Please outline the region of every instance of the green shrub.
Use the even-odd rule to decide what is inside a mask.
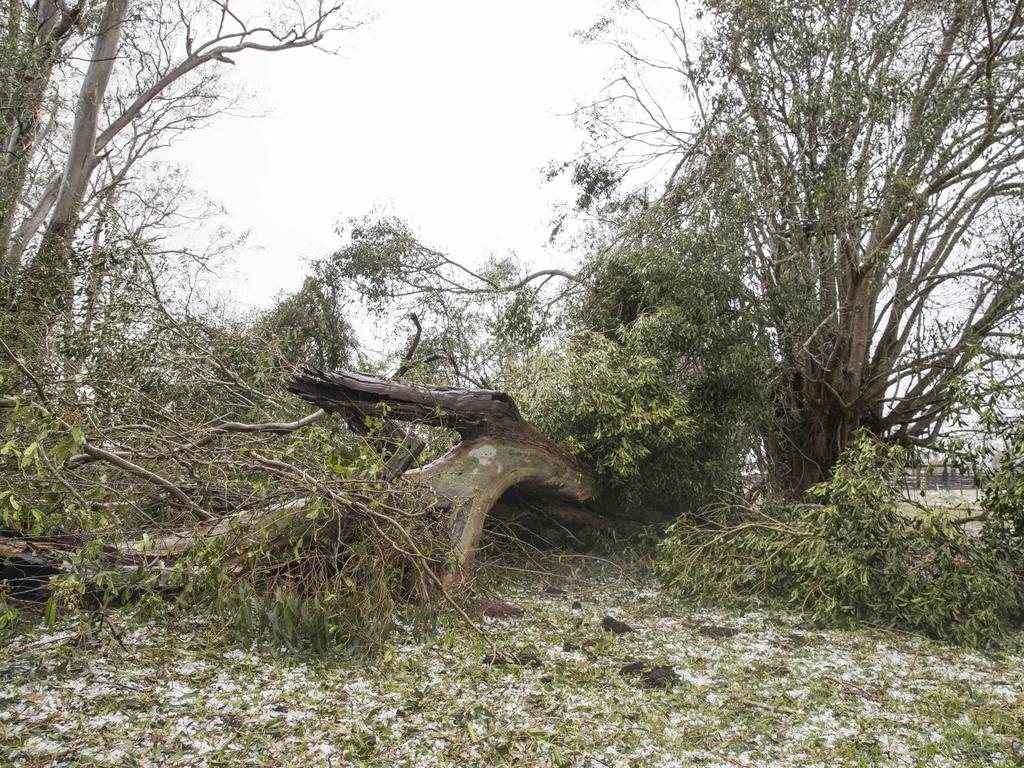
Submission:
[[[744,278],[727,243],[718,237],[704,240],[651,223],[649,228],[621,246],[601,253],[584,266],[585,285],[568,312],[567,321],[575,332],[561,349],[534,362],[535,370],[512,380],[533,382],[515,393],[527,417],[546,433],[592,465],[605,485],[618,493],[615,500],[671,520],[685,511],[700,509],[723,492],[736,489],[743,457],[748,454],[758,421],[768,410],[763,397],[772,368],[747,308],[735,298]]]
[[[538,359],[533,370],[535,386],[517,395],[528,421],[592,467],[600,480],[626,504],[655,505],[666,499],[673,501],[696,494],[693,449],[696,424],[686,397],[674,388],[660,360],[641,349],[635,329],[623,329],[620,342],[596,333],[579,333],[567,350]]]
[[[883,445],[862,434],[845,451],[830,480],[811,489],[822,503],[796,506],[770,501],[756,508],[722,508],[696,523],[684,518],[674,525],[660,551],[659,572],[669,585],[701,602],[745,603],[758,598],[774,599],[829,623],[868,622],[913,631],[936,638],[972,645],[983,645],[998,641],[1007,629],[1020,623],[1024,610],[1019,547],[1012,546],[1002,519],[988,519],[980,533],[973,533],[949,517],[909,510],[897,492],[907,458],[903,449]]]
[[[986,532],[990,535],[997,529],[1013,542],[1018,549],[1024,548],[1024,419],[1018,420],[1002,430],[1000,435],[1002,447],[996,453],[995,462],[985,461],[980,473],[983,479],[983,490],[980,501],[982,508],[989,518]]]

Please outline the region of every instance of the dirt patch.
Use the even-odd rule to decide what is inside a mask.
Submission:
[[[673,686],[680,678],[673,668],[667,665],[652,665],[646,661],[638,659],[626,664],[619,669],[619,673],[624,676],[630,676],[637,675],[637,681],[643,688],[668,688]]]
[[[641,684],[645,687],[650,688],[667,688],[671,687],[680,679],[678,674],[669,666],[656,666],[643,673],[640,677]]]

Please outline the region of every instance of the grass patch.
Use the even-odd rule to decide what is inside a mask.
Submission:
[[[491,584],[489,592],[524,609],[521,618],[482,621],[487,635],[503,650],[537,654],[541,665],[484,665],[490,647],[448,613],[439,614],[427,634],[422,615],[409,616],[380,656],[369,662],[344,657],[289,654],[268,648],[238,649],[214,622],[198,617],[145,623],[127,613],[115,617],[127,650],[100,635],[78,648],[69,643],[73,629],[48,634],[40,627],[11,639],[0,651],[0,757],[3,765],[212,766],[479,766],[898,765],[1015,765],[1024,759],[1024,645],[1018,635],[1001,652],[977,652],[885,630],[821,631],[796,614],[762,610],[733,611],[697,609],[664,593],[655,582],[607,566],[544,577],[520,574]],[[670,688],[647,688],[619,668],[637,659],[671,667],[681,678]],[[607,614],[628,623],[634,630],[616,637],[600,627]]]

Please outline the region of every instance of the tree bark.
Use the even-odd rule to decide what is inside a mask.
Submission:
[[[38,311],[45,304],[52,304],[52,310],[45,313],[49,318],[58,315],[69,303],[73,284],[69,261],[71,245],[77,228],[79,212],[92,172],[97,164],[96,147],[99,115],[113,69],[129,0],[106,0],[90,63],[85,75],[77,103],[69,153],[52,214],[36,256],[27,272],[22,298],[35,307],[23,307]]]
[[[582,503],[596,496],[598,489],[588,471],[575,461],[568,461],[561,449],[552,451],[549,443],[535,441],[519,442],[513,438],[483,435],[462,442],[442,457],[424,467],[406,472],[407,479],[427,486],[438,496],[451,501],[450,521],[453,549],[457,567],[451,576],[453,581],[461,580],[477,551],[486,518],[491,509],[506,491],[514,487],[522,487],[548,494],[556,499]],[[552,514],[557,518],[564,519],[563,514]]]
[[[375,417],[407,421],[453,429],[463,440],[439,459],[422,468],[407,471],[404,476],[411,481],[426,486],[450,503],[449,519],[456,566],[451,578],[459,581],[475,556],[486,516],[504,492],[517,485],[560,499],[583,504],[599,495],[600,488],[588,468],[524,421],[512,397],[503,392],[405,384],[350,371],[326,373],[309,369],[288,381],[288,391],[329,411],[356,418]]]
[[[38,144],[40,117],[45,114],[44,103],[51,77],[65,41],[78,19],[81,7],[65,10],[53,0],[41,0],[35,4],[31,19],[24,18],[30,12],[19,3],[10,3],[7,16],[6,45],[0,56],[8,73],[3,77],[0,92],[4,106],[0,122],[3,155],[0,159],[0,280],[14,282],[19,264],[7,257],[14,230],[17,209],[24,193],[29,166]]]

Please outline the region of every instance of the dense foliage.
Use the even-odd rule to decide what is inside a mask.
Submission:
[[[828,622],[867,621],[969,644],[991,643],[1024,619],[1024,552],[1019,507],[1013,500],[1019,492],[1019,475],[1002,476],[1015,488],[1010,492],[999,482],[984,493],[981,520],[958,519],[946,512],[913,507],[899,495],[908,456],[902,448],[883,445],[863,432],[840,460],[831,479],[811,489],[820,503],[800,505],[769,502],[757,507],[728,506],[713,510],[697,522],[681,520],[672,529],[661,550],[660,573],[672,587],[701,601],[747,602],[758,597],[776,600]],[[1006,461],[1019,463],[1020,454]]]
[[[693,472],[694,429],[697,423],[686,398],[673,388],[660,361],[637,342],[638,335],[632,329],[624,331],[620,342],[595,333],[580,334],[566,351],[545,355],[533,362],[538,385],[521,399],[527,419],[593,468],[604,484],[618,494],[618,501],[626,504],[665,507],[674,515],[679,499],[699,494],[700,477]]]
[[[286,362],[292,365],[303,365],[328,370],[345,367],[356,350],[355,334],[345,314],[346,301],[342,281],[337,278],[328,261],[314,264],[312,272],[304,281],[302,287],[292,294],[280,297],[273,308],[258,320],[255,330],[258,335],[272,340]]]
[[[795,499],[826,478],[851,437],[859,428],[906,443],[933,444],[953,408],[949,386],[972,364],[1020,354],[1012,333],[1024,305],[1024,253],[1021,226],[1021,180],[1024,173],[1024,52],[1021,9],[1014,1],[937,3],[926,0],[781,3],[767,0],[710,0],[692,3],[625,0],[585,36],[623,52],[619,75],[580,116],[594,138],[573,169],[581,200],[609,230],[601,245],[630,255],[679,231],[695,243],[717,246],[724,272],[741,274],[728,293],[735,310],[748,311],[773,364],[758,374],[767,402],[759,441],[773,481]],[[710,370],[718,362],[714,352],[701,361]]]
[[[374,423],[367,437],[358,437],[339,420],[309,419],[309,407],[281,391],[288,369],[280,364],[291,338],[267,337],[268,322],[230,322],[216,316],[179,318],[143,300],[119,305],[121,320],[113,323],[70,383],[37,375],[14,353],[0,369],[0,531],[5,543],[30,540],[54,544],[69,555],[48,584],[47,622],[74,618],[82,628],[100,620],[109,605],[150,596],[166,609],[168,602],[213,610],[239,635],[291,648],[374,650],[390,628],[394,614],[406,602],[435,589],[436,573],[443,572],[448,544],[431,499],[409,487],[373,479],[383,460],[372,445]],[[0,633],[13,624],[14,614],[0,591]]]
[[[569,311],[568,323],[575,329],[563,349],[539,355],[524,380],[532,383],[519,394],[527,414],[543,431],[592,464],[609,487],[618,492],[615,500],[673,516],[696,509],[737,486],[745,455],[750,451],[763,410],[763,378],[772,367],[742,302],[734,299],[743,279],[725,240],[699,240],[665,226],[660,235],[651,235],[629,247],[604,253],[588,266],[587,284]]]

